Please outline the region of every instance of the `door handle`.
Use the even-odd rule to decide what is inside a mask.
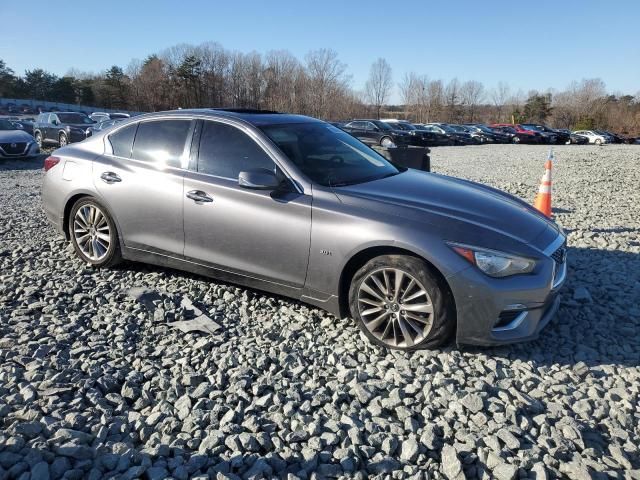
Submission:
[[[123,180],[116,173],[112,172],[103,172],[100,177],[104,182],[108,184],[112,184],[117,182],[121,182]]]
[[[213,202],[213,199],[204,192],[199,190],[192,190],[192,191],[187,192],[186,197],[195,201],[196,203],[201,202],[207,202],[205,203]]]

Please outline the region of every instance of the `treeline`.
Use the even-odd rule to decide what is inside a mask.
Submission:
[[[393,116],[420,122],[544,122],[560,128],[602,128],[624,133],[640,133],[640,95],[612,95],[600,79],[589,79],[572,83],[565,91],[515,91],[504,81],[489,90],[479,81],[440,80],[413,73],[406,73],[398,83],[394,83],[391,68],[385,59],[377,59],[372,65],[369,78],[362,93],[354,89],[346,66],[335,51],[327,49],[313,50],[300,59],[285,51],[272,51],[265,54],[229,51],[217,43],[208,42],[197,46],[181,44],[141,60],[133,60],[127,67],[113,66],[104,72],[90,73],[73,70],[61,77],[37,68],[18,75],[0,59],[0,97],[25,98],[139,111],[154,111],[179,108],[226,106],[245,108],[259,108],[305,114],[325,119],[340,120],[368,116]],[[403,105],[388,105],[396,87]]]

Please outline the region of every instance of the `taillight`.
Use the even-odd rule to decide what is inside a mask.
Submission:
[[[44,171],[46,172],[48,171],[59,163],[61,159],[59,157],[53,156],[48,156],[44,161]]]

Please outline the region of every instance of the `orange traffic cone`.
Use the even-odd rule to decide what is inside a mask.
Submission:
[[[551,177],[553,153],[550,150],[549,156],[545,164],[545,172],[542,178],[537,195],[534,202],[534,207],[550,219],[551,217],[551,197],[552,175]]]

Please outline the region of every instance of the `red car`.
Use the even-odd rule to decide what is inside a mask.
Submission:
[[[494,124],[490,125],[490,128],[512,135],[512,143],[526,143],[533,144],[544,143],[544,138],[540,133],[525,129],[519,124],[512,124],[503,123],[499,124]]]

